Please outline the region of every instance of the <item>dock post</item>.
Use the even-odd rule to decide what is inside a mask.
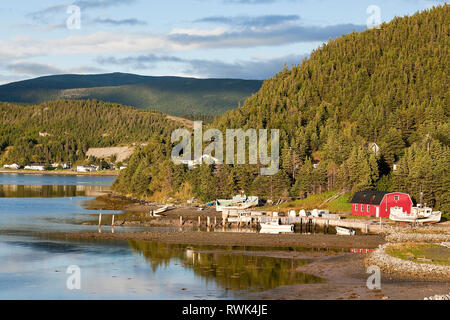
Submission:
[[[217,217],[214,217],[214,224],[216,227],[217,223]]]
[[[201,218],[202,217],[198,216],[198,226],[200,229],[201,222]]]
[[[183,224],[183,218],[184,217],[180,216],[180,226],[184,225]]]
[[[98,232],[101,233],[101,225],[102,215],[100,212],[99,217]]]
[[[114,233],[114,228],[115,216],[113,213],[112,217],[111,230],[112,233]]]
[[[207,216],[207,226],[209,229],[210,225],[210,218],[211,217]]]

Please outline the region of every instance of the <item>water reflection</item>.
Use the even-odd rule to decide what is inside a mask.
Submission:
[[[0,185],[0,198],[50,198],[73,197],[95,197],[100,195],[109,190],[109,187],[105,186],[96,186],[74,185]]]
[[[184,267],[192,270],[194,274],[201,277],[207,282],[212,281],[224,288],[241,291],[254,291],[271,289],[279,286],[295,284],[316,283],[324,281],[315,276],[295,271],[297,267],[308,263],[307,261],[282,258],[276,258],[247,254],[218,251],[216,252],[206,252],[201,250],[211,247],[206,247],[196,246],[195,248],[184,245],[172,245],[161,243],[154,243],[138,241],[129,241],[130,247],[135,251],[144,256],[151,266],[153,271],[157,272],[159,268],[164,268],[174,259],[182,263]]]
[[[0,184],[4,185],[70,185],[109,186],[115,181],[115,177],[107,176],[92,176],[70,175],[56,175],[34,174],[24,174],[4,173],[0,173]]]

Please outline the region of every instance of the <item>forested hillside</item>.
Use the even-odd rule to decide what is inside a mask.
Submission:
[[[272,177],[261,177],[254,166],[222,166],[215,172],[211,166],[203,166],[193,171],[174,166],[166,155],[171,145],[150,147],[134,155],[130,168],[120,176],[115,185],[117,191],[144,197],[153,196],[192,195],[204,200],[211,200],[217,197],[230,196],[240,190],[267,198],[295,197],[300,198],[327,190],[346,190],[355,191],[370,188],[408,192],[417,200],[421,191],[427,204],[450,212],[450,161],[449,138],[450,134],[448,73],[449,67],[449,5],[444,5],[409,17],[397,18],[378,29],[373,29],[360,33],[353,33],[334,40],[314,51],[308,59],[290,69],[286,68],[264,83],[260,91],[248,99],[241,107],[217,118],[213,126],[223,130],[227,128],[269,128],[280,129],[282,171]],[[374,142],[380,148],[377,153],[368,147]],[[139,185],[131,184],[132,179],[139,179]]]
[[[74,164],[78,161],[85,160],[87,150],[91,147],[108,147],[121,145],[142,144],[155,137],[167,136],[178,124],[166,118],[164,114],[158,112],[144,111],[115,104],[93,101],[53,101],[34,106],[24,106],[6,103],[0,103],[0,163],[16,163],[23,165],[33,162],[46,163],[62,162]]]
[[[7,102],[28,103],[37,104],[51,100],[70,99],[88,100],[92,99],[132,106],[141,109],[157,110],[171,115],[180,116],[192,119],[197,118],[201,119],[221,114],[228,110],[235,108],[238,104],[260,89],[262,81],[233,79],[201,79],[177,77],[154,77],[120,73],[112,73],[110,74],[88,75],[63,75],[47,76],[8,84],[0,86],[0,101]]]

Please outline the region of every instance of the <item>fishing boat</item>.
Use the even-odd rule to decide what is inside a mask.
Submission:
[[[255,196],[251,196],[247,197],[246,195],[237,195],[230,199],[224,199],[216,200],[216,211],[232,210],[239,209],[247,209],[251,207],[257,206],[259,201],[259,198]]]
[[[159,215],[159,214],[164,212],[168,210],[169,206],[165,205],[167,206],[164,206],[160,208],[155,210],[151,210],[150,213],[151,216],[154,217],[161,217],[161,215]]]
[[[279,219],[276,220],[260,223],[261,228],[260,233],[278,234],[279,233],[293,233],[294,231],[294,226],[293,224],[285,225],[281,225]]]
[[[349,229],[337,226],[336,229],[337,234],[340,235],[351,235],[351,236],[356,234],[355,230],[351,229]]]
[[[411,208],[411,213],[403,212],[403,209],[400,207],[391,207],[389,219],[396,222],[424,223],[435,223],[440,222],[442,214],[441,211],[434,211],[429,207],[425,207],[420,206]]]

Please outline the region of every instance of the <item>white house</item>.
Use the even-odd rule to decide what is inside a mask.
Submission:
[[[369,142],[371,143],[367,143],[369,144],[367,145],[370,150],[376,155],[374,156],[378,156],[380,151],[380,147],[374,142]]]
[[[91,165],[84,165],[80,166],[77,166],[77,172],[90,172],[97,171],[99,170],[99,166]]]
[[[15,163],[10,165],[6,164],[3,167],[6,169],[12,169],[16,170],[20,169],[20,165],[19,165]]]
[[[53,163],[52,166],[52,168],[57,168],[61,165],[62,168],[64,169],[68,169],[70,168],[68,164],[64,163]]]
[[[200,165],[203,163],[211,163],[219,164],[219,160],[214,157],[210,156],[212,155],[203,155],[202,156],[194,160],[180,160],[179,162],[182,164],[188,165],[189,170],[190,169],[193,169],[199,165]]]
[[[45,165],[43,164],[31,163],[33,164],[30,164],[24,167],[25,170],[32,170],[41,171],[45,171]]]

